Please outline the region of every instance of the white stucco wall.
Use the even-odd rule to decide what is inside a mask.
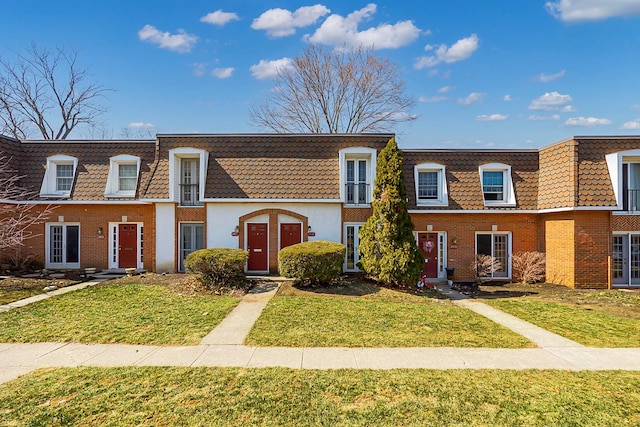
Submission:
[[[230,235],[239,224],[239,218],[249,213],[264,209],[279,209],[291,211],[307,217],[312,230],[316,235],[308,240],[325,240],[341,242],[341,205],[336,203],[207,203],[207,247],[225,247],[238,248],[238,237]],[[268,222],[268,215],[262,215],[255,218],[250,218],[249,222]],[[279,222],[296,222],[300,220],[280,214]]]
[[[156,203],[156,266],[155,270],[159,273],[166,272],[176,272],[175,259],[176,240],[175,233],[175,203]]]

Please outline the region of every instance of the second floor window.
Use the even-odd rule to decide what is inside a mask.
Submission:
[[[369,203],[368,196],[367,167],[367,160],[354,159],[354,160],[346,160],[346,204],[365,204]]]
[[[438,171],[428,171],[424,172],[418,172],[418,200],[439,200],[439,193],[438,188],[439,186]]]
[[[66,192],[70,191],[73,183],[73,177],[74,169],[73,164],[56,164],[56,192]]]
[[[118,190],[122,192],[125,191],[135,191],[136,187],[137,179],[137,164],[119,164],[118,169],[119,177]]]
[[[181,204],[190,206],[198,205],[200,197],[199,192],[199,169],[200,161],[196,158],[191,159],[187,158],[181,160],[180,189],[181,187]]]
[[[504,201],[504,171],[483,171],[483,187],[484,199],[487,201]]]

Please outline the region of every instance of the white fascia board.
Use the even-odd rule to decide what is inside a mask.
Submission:
[[[208,203],[339,203],[343,202],[339,199],[266,199],[244,198],[237,198],[233,199],[229,198],[207,198],[202,200],[203,202]]]

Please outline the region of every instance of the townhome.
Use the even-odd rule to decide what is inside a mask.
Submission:
[[[344,271],[358,272],[358,232],[370,214],[377,155],[393,134],[262,134],[192,135],[158,135],[154,141],[20,141],[0,136],[0,151],[10,157],[12,166],[22,177],[20,184],[34,191],[36,199],[24,202],[55,206],[52,216],[35,230],[36,237],[26,241],[21,253],[34,255],[49,269],[109,269],[133,267],[160,272],[182,271],[185,255],[203,247],[235,247],[249,250],[248,273],[277,273],[277,254],[281,248],[303,241],[319,239],[342,242],[347,246]],[[518,150],[403,149],[409,211],[415,227],[416,240],[425,257],[424,273],[432,280],[444,280],[453,268],[455,281],[472,281],[474,274],[470,267],[477,254],[488,254],[499,260],[502,268],[493,273],[493,280],[511,280],[513,253],[536,250],[547,254],[547,281],[577,288],[630,287],[640,285],[640,165],[640,137],[601,137],[575,137],[540,149]]]

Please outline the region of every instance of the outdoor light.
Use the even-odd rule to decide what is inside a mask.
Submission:
[[[97,233],[98,235],[102,235],[103,233],[103,229],[102,227],[98,227],[97,229]]]
[[[240,226],[236,225],[234,231],[236,233],[240,232],[239,231],[239,227]]]

